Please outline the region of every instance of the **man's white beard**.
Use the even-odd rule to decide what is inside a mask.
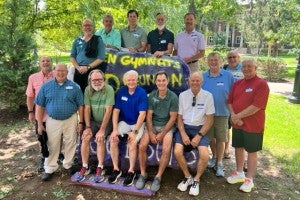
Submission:
[[[157,25],[158,30],[163,30],[165,27],[164,23],[163,25]]]
[[[97,90],[97,92],[102,90],[104,85],[105,84],[102,84],[98,86],[97,86],[93,84],[92,83],[92,87],[96,92]]]

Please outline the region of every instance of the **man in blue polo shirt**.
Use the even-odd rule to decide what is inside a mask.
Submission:
[[[138,74],[135,70],[130,70],[124,74],[124,80],[126,85],[119,89],[116,94],[112,120],[113,124],[113,131],[110,137],[110,146],[111,156],[113,164],[114,169],[112,175],[108,178],[109,183],[116,183],[118,178],[122,175],[122,171],[119,168],[119,139],[125,136],[127,137],[128,144],[129,150],[129,167],[127,175],[123,183],[124,186],[129,186],[133,184],[133,181],[136,175],[134,171],[135,164],[137,155],[137,144],[141,137],[144,131],[146,112],[148,107],[147,102],[147,95],[144,89],[137,85],[138,79]]]
[[[41,135],[44,130],[43,119],[44,112],[47,112],[48,116],[46,120],[46,129],[48,140],[49,155],[45,160],[45,172],[42,178],[43,182],[49,180],[54,172],[58,169],[57,159],[60,152],[61,143],[63,143],[64,151],[63,167],[73,172],[72,168],[74,155],[76,148],[76,141],[77,137],[76,128],[78,132],[82,131],[83,119],[83,96],[79,86],[75,83],[67,79],[68,70],[67,69],[67,65],[63,64],[57,64],[54,72],[55,78],[42,86],[35,100],[36,108],[36,114],[38,125],[38,134]],[[80,120],[79,124],[77,123],[78,119],[77,112],[78,111]]]
[[[148,36],[147,37],[147,52],[152,54],[156,57],[159,57],[165,55],[171,55],[173,51],[174,43],[174,34],[165,27],[166,25],[166,19],[163,13],[158,13],[156,16],[156,22],[157,28],[149,32]]]
[[[209,68],[203,75],[204,82],[202,86],[203,89],[209,91],[213,96],[215,109],[214,122],[208,133],[210,140],[210,145],[213,155],[213,156],[208,163],[208,167],[213,168],[216,164],[216,176],[224,177],[223,164],[223,160],[225,147],[225,143],[228,141],[227,135],[228,127],[228,120],[230,113],[228,109],[227,104],[228,95],[233,85],[234,81],[233,75],[228,71],[221,68],[222,64],[222,60],[221,55],[215,52],[211,52],[207,57]],[[216,142],[213,141],[216,140]]]

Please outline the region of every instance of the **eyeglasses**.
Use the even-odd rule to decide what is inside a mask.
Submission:
[[[228,59],[237,58],[237,56],[229,56]]]
[[[90,81],[95,82],[101,82],[105,79],[101,78],[99,79],[93,79]]]
[[[196,96],[194,96],[193,99],[192,106],[194,107],[196,104]]]

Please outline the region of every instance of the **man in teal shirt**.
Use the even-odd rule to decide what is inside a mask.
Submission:
[[[107,14],[103,16],[103,21],[102,21],[104,26],[103,28],[96,31],[94,35],[101,36],[106,48],[110,48],[119,50],[121,46],[121,36],[119,31],[113,28],[114,22],[113,16],[111,14]]]
[[[168,85],[169,81],[168,76],[165,71],[159,71],[155,76],[155,82],[157,89],[150,93],[148,99],[148,109],[146,118],[147,128],[141,139],[139,146],[139,159],[141,174],[136,184],[136,189],[143,189],[147,178],[146,168],[147,154],[147,149],[149,142],[156,144],[162,144],[162,152],[158,171],[151,186],[151,191],[156,192],[160,189],[160,184],[163,173],[168,164],[172,147],[172,140],[175,129],[174,125],[176,121],[178,109],[178,98],[176,94],[168,89]]]

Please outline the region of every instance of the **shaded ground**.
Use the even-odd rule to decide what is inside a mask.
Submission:
[[[129,199],[133,200],[138,199],[147,199],[145,198],[137,197],[111,191],[104,191],[88,187],[80,186],[76,186],[71,183],[69,175],[63,172],[56,173],[52,180],[48,182],[41,182],[41,175],[37,171],[37,166],[39,158],[38,145],[34,133],[32,124],[26,123],[21,128],[15,129],[5,136],[0,132],[0,198],[15,200],[16,199],[68,199],[72,200],[76,199],[80,200],[99,199]],[[212,171],[206,170],[201,180],[200,193],[198,199],[230,199],[300,199],[299,187],[300,181],[286,174],[271,155],[265,151],[260,153],[258,172],[255,181],[255,188],[253,192],[249,194],[238,191],[239,185],[231,185],[227,184],[224,178],[217,178]],[[178,183],[182,177],[182,173],[178,170],[168,168],[164,175],[161,188],[157,195],[151,199],[197,199],[188,195],[188,192],[179,192],[176,188]],[[0,110],[0,126],[7,127],[13,126],[14,122],[26,119],[27,115],[26,111],[9,112],[5,110]],[[224,176],[228,176],[234,165],[234,158],[225,161],[226,170]],[[150,176],[154,176],[156,168],[150,168]]]

